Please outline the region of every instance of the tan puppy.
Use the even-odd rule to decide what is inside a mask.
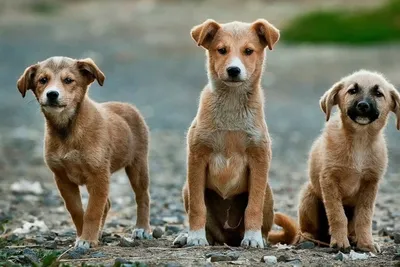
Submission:
[[[350,246],[350,241],[355,242],[359,249],[375,252],[380,249],[372,240],[372,219],[379,182],[385,174],[388,162],[387,148],[383,131],[390,111],[394,112],[397,117],[397,128],[400,129],[400,99],[399,94],[394,87],[380,74],[373,72],[361,70],[342,79],[323,95],[320,102],[321,108],[325,112],[327,123],[322,135],[318,138],[312,146],[309,163],[310,182],[306,184],[301,196],[299,211],[300,228],[303,236],[331,243],[330,246],[348,250]],[[330,120],[331,108],[337,104],[340,110]]]
[[[138,207],[137,214],[137,224],[133,234],[135,238],[146,238],[150,230],[149,221],[148,130],[144,120],[136,108],[128,104],[113,102],[99,104],[90,99],[87,94],[89,85],[96,79],[101,86],[104,82],[105,76],[91,59],[76,60],[65,57],[53,57],[27,68],[18,81],[17,86],[23,97],[30,88],[40,105],[46,121],[45,130],[45,160],[48,166],[54,174],[54,178],[62,197],[76,227],[78,239],[75,246],[87,248],[96,245],[110,207],[110,203],[108,199],[110,179],[111,174],[120,169],[125,168],[132,187],[135,192]],[[86,185],[89,195],[89,200],[86,212],[83,210],[79,188],[80,185]]]
[[[279,38],[279,31],[267,21],[261,19],[251,23],[233,22],[225,24],[220,24],[212,20],[208,20],[192,29],[191,36],[198,45],[206,49],[209,83],[202,91],[198,112],[190,127],[188,134],[188,172],[187,181],[183,191],[184,204],[189,217],[189,231],[186,241],[184,235],[178,236],[174,243],[202,246],[210,244],[225,244],[264,248],[263,236],[267,237],[274,220],[272,192],[268,184],[268,174],[271,158],[271,144],[265,119],[263,106],[264,98],[260,84],[263,70],[266,46],[271,50]],[[290,242],[296,235],[296,227],[285,215],[278,215],[276,219],[287,227],[287,232],[277,233],[275,242],[285,241]]]

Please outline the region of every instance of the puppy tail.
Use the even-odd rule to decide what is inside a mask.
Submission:
[[[298,237],[298,228],[297,224],[293,219],[288,216],[281,213],[275,213],[274,218],[274,223],[279,226],[280,226],[284,229],[283,230],[277,231],[273,231],[269,232],[268,236],[268,240],[271,244],[275,244],[279,243],[284,244],[294,244],[296,241]]]

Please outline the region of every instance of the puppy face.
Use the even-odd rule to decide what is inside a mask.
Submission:
[[[248,82],[253,82],[259,79],[262,73],[265,54],[264,50],[267,46],[271,50],[279,39],[279,30],[267,21],[260,19],[251,24],[240,22],[233,22],[225,24],[220,24],[212,20],[207,20],[202,24],[194,27],[191,32],[191,35],[198,45],[206,49],[208,57],[208,73],[209,77],[212,82],[220,82],[231,87],[235,87]]]
[[[349,121],[354,124],[360,126],[364,126],[376,123],[380,127],[385,125],[390,110],[395,113],[398,121],[397,126],[399,129],[400,108],[400,101],[399,94],[392,84],[389,83],[381,74],[364,70],[360,70],[344,78],[325,93],[320,102],[322,110],[325,112],[328,120],[330,115],[331,109],[334,105],[338,104],[342,114],[346,115]]]
[[[45,114],[57,114],[63,112],[73,113],[86,94],[88,86],[96,79],[101,86],[105,79],[104,75],[91,59],[77,60],[65,57],[52,57],[27,68],[17,82],[17,87],[24,98],[27,90],[31,89]]]

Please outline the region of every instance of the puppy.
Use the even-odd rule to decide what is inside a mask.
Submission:
[[[350,247],[350,242],[354,242],[359,249],[374,252],[379,251],[379,247],[373,242],[372,233],[372,220],[377,192],[379,183],[386,171],[388,160],[386,143],[383,131],[390,111],[394,112],[397,117],[397,128],[400,129],[400,99],[399,94],[394,87],[379,73],[361,70],[342,79],[323,95],[320,101],[320,105],[326,116],[327,123],[323,132],[312,146],[309,162],[309,170],[310,180],[305,186],[302,192],[299,209],[299,217],[301,236],[329,242],[331,246],[346,250]],[[339,111],[331,118],[331,108],[338,104]]]
[[[220,24],[213,20],[208,20],[192,29],[191,35],[195,42],[206,50],[209,84],[202,90],[198,112],[189,129],[187,142],[188,154],[188,168],[187,181],[183,190],[184,205],[189,217],[189,232],[178,236],[175,240],[174,244],[202,246],[210,244],[224,244],[263,248],[264,244],[263,236],[267,239],[274,217],[272,192],[268,183],[268,174],[271,158],[271,143],[264,117],[264,96],[260,85],[263,70],[266,46],[272,50],[279,38],[279,31],[267,21],[261,19],[251,23],[233,22],[225,24]],[[296,227],[291,219],[278,213],[276,222],[286,228],[284,232],[274,233],[269,241],[290,243],[296,235]]]
[[[99,104],[90,99],[87,93],[90,84],[97,80],[99,84],[103,85],[105,79],[104,75],[91,59],[76,60],[65,57],[53,57],[26,68],[16,84],[23,98],[29,88],[33,92],[45,117],[45,145],[44,150],[45,162],[53,173],[55,182],[76,227],[77,235],[76,247],[88,248],[97,245],[110,205],[108,197],[111,174],[124,167],[136,196],[137,208],[137,228],[132,232],[135,238],[147,238],[150,230],[149,219],[149,209],[148,142],[148,128],[144,120],[136,108],[128,104],[115,102],[110,102]],[[89,195],[89,201],[85,213],[82,206],[79,185],[86,185]]]

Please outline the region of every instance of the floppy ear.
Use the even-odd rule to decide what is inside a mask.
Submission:
[[[393,88],[390,92],[392,100],[392,102],[391,111],[395,113],[397,122],[396,125],[397,130],[400,130],[400,95],[398,91],[393,87]]]
[[[320,100],[320,106],[322,110],[326,115],[326,121],[328,121],[330,117],[332,107],[338,104],[337,97],[338,92],[343,88],[343,82],[339,82],[335,84],[334,83],[333,87],[324,93]]]
[[[33,84],[34,77],[36,73],[38,66],[37,64],[33,65],[29,66],[31,67],[26,68],[24,72],[20,77],[17,82],[17,87],[23,97],[25,97],[26,93],[27,90],[32,89],[33,91],[34,87],[34,82]]]
[[[89,83],[91,83],[96,79],[101,87],[104,84],[105,76],[103,73],[94,62],[91,58],[85,58],[87,59],[78,60],[77,63],[78,68],[84,76],[88,77],[89,81]]]
[[[262,19],[259,19],[254,22],[252,26],[253,28],[256,32],[259,37],[261,43],[264,47],[268,46],[269,50],[272,50],[274,45],[277,43],[280,37],[280,33],[278,29],[266,20]]]
[[[202,46],[206,49],[208,49],[215,35],[220,28],[220,26],[216,21],[209,19],[203,23],[192,28],[191,33],[192,39],[196,42],[198,46]]]

